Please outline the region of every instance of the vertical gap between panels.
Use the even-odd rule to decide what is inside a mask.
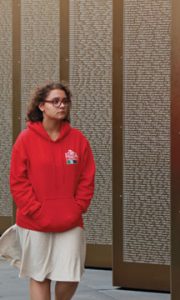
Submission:
[[[60,80],[63,81],[68,82],[69,80],[69,0],[60,0]]]
[[[123,126],[122,122],[123,118],[123,0],[113,0],[113,75],[112,73],[113,81],[113,123],[113,284],[117,286],[120,282],[120,267],[122,262],[123,256],[123,238],[122,231],[123,233],[122,214],[122,204],[123,184],[122,163],[123,159],[122,155],[123,141],[122,135],[123,137]]]
[[[12,135],[13,144],[16,139],[21,129],[21,1],[19,0],[13,0],[12,3],[12,27],[13,25],[12,32],[12,49],[13,57],[12,78],[12,88],[13,92],[12,111],[12,126],[13,130]],[[15,219],[15,205],[13,205],[13,222]]]

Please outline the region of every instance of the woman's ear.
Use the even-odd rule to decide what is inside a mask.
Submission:
[[[39,108],[43,113],[44,109],[44,104],[45,103],[41,102],[38,107],[39,107]]]

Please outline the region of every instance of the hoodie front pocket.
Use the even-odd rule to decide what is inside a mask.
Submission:
[[[40,213],[37,217],[37,221],[39,225],[41,225],[43,230],[44,229],[49,228],[49,230],[61,230],[59,231],[67,230],[77,225],[78,222],[81,218],[81,213],[80,209],[73,198],[48,198],[44,200]]]

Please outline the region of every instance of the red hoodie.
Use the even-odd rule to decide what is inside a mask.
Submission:
[[[56,141],[52,141],[40,122],[28,122],[28,128],[22,131],[18,137],[12,151],[10,174],[10,189],[14,200],[17,206],[16,219],[16,224],[24,228],[46,232],[62,232],[77,226],[83,226],[82,213],[86,212],[94,193],[94,185],[95,165],[92,152],[88,141],[80,131],[71,127],[68,122],[64,122],[61,128],[59,137]]]

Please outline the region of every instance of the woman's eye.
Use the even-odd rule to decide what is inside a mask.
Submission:
[[[59,98],[55,98],[53,101],[54,104],[58,104],[59,102]]]

